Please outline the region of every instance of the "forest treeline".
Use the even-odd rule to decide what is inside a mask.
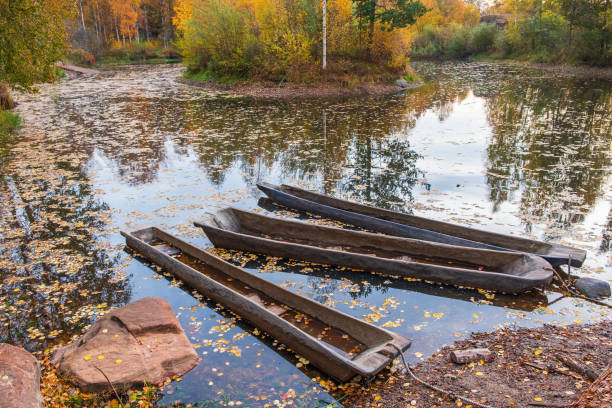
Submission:
[[[156,58],[163,60],[182,58],[191,73],[202,79],[217,77],[262,79],[280,81],[316,81],[333,74],[362,81],[386,80],[409,71],[407,62],[409,57],[446,58],[461,58],[480,55],[545,62],[580,63],[606,65],[612,64],[612,11],[609,0],[500,0],[493,4],[476,2],[483,0],[123,0],[0,0],[0,82],[12,88],[52,79],[55,74],[54,62],[67,56],[74,63],[91,65],[101,61],[140,61]],[[323,3],[327,9],[325,15],[327,70],[322,70],[323,42]],[[481,17],[492,14],[498,16],[492,20]]]
[[[173,23],[175,0],[76,0],[73,18],[68,21],[67,28],[69,33],[72,50],[69,57],[78,63],[94,65],[96,58],[106,60],[142,60],[158,57],[181,57],[172,45],[175,39],[175,28]]]
[[[492,5],[483,9],[483,14],[495,14],[498,20],[491,24],[479,24],[473,19],[461,21],[451,16],[453,8],[443,5],[446,0],[434,1],[437,6],[432,7],[429,12],[417,21],[411,53],[418,56],[460,58],[471,55],[486,54],[495,57],[530,60],[536,62],[579,63],[602,65],[610,65],[612,61],[612,10],[609,0],[554,0],[550,1],[536,0],[499,0]]]
[[[585,63],[605,65],[611,63],[612,13],[608,0],[499,0],[493,4],[458,0],[329,0],[326,4],[327,52],[332,70],[359,71],[374,62],[378,69],[398,70],[405,65],[406,57],[463,58],[472,55],[488,55],[493,57],[523,59],[539,62]],[[322,0],[77,0],[77,11],[69,25],[74,58],[82,63],[95,58],[142,59],[157,57],[178,57],[181,53],[190,70],[239,77],[249,76],[271,79],[303,80],[321,74],[316,67],[322,59],[323,13]],[[499,18],[488,25],[481,22],[482,15],[496,14]]]

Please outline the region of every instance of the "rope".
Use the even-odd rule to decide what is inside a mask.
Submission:
[[[555,269],[553,267],[553,271],[565,289],[571,294],[581,299],[583,299],[605,307],[612,308],[612,305],[609,304],[589,297],[587,297],[574,290],[567,285],[563,279]],[[568,264],[568,277],[569,275],[570,270]]]
[[[387,343],[391,346],[396,349],[399,353],[406,370],[411,377],[417,382],[422,384],[431,389],[454,398],[456,398],[474,406],[484,408],[492,408],[494,407],[484,404],[480,403],[465,397],[459,395],[453,392],[442,389],[429,383],[424,381],[416,376],[412,371],[407,363],[403,352],[400,347],[399,347],[393,343]]]

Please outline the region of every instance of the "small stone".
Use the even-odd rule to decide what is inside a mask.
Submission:
[[[595,299],[599,298],[608,297],[611,295],[611,290],[610,285],[608,282],[592,278],[584,277],[576,280],[575,285],[578,290],[587,297]]]
[[[409,86],[408,82],[404,79],[402,78],[395,80],[395,84],[400,87],[405,89],[406,88],[410,87]]]
[[[494,354],[489,350],[485,348],[474,348],[476,349],[458,350],[451,351],[450,356],[451,361],[458,364],[463,364],[482,361],[485,362],[491,362],[494,358]]]

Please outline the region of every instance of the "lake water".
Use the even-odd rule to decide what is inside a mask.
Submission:
[[[70,79],[41,87],[38,94],[18,95],[18,111],[25,121],[21,139],[2,160],[0,244],[0,341],[20,345],[34,352],[68,341],[104,311],[146,296],[161,296],[171,304],[202,360],[197,368],[164,389],[164,405],[178,400],[200,406],[324,406],[337,400],[339,405],[350,403],[347,386],[339,386],[276,343],[215,305],[205,304],[187,287],[126,253],[120,233],[155,224],[203,248],[212,246],[193,222],[226,205],[269,213],[258,205],[257,181],[294,184],[336,196],[478,228],[568,244],[589,251],[585,264],[571,273],[612,281],[611,147],[612,82],[556,76],[548,72],[497,64],[469,63],[436,64],[422,63],[415,66],[426,85],[406,93],[387,97],[332,100],[259,101],[212,94],[175,82],[183,69],[177,65],[120,68],[87,78]],[[608,309],[562,294],[557,288],[515,297],[306,265],[288,266],[276,260],[262,259],[247,269],[271,281],[364,320],[387,327],[414,340],[407,354],[412,365],[441,347],[476,331],[488,331],[502,326],[583,323],[605,319]]]

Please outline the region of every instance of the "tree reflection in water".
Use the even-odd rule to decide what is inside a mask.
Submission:
[[[521,193],[520,204],[521,218],[529,230],[532,223],[545,223],[561,230],[581,221],[604,191],[611,161],[610,148],[612,140],[610,112],[611,106],[610,92],[575,79],[561,78],[549,78],[527,83],[519,78],[512,78],[496,96],[488,100],[488,113],[493,132],[487,152],[488,183],[490,187],[490,199],[497,207],[503,202],[511,199],[515,193]]]

